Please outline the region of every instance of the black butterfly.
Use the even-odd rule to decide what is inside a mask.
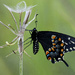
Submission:
[[[30,45],[33,41],[33,53],[36,54],[38,52],[39,48],[39,44],[40,42],[45,52],[47,59],[51,61],[53,63],[57,62],[62,61],[66,64],[67,68],[69,66],[63,58],[64,54],[64,53],[74,51],[75,49],[75,38],[68,35],[56,32],[48,31],[37,31],[35,27],[33,30],[29,31],[31,35],[30,39],[31,37],[31,41]]]
[[[75,38],[71,36],[64,34],[56,32],[48,31],[37,31],[37,29],[35,28],[32,30],[26,30],[30,32],[31,36],[32,37],[30,37],[24,41],[24,42],[28,40],[29,39],[30,39],[32,40],[27,43],[23,45],[25,45],[29,43],[31,43],[29,45],[24,48],[25,49],[31,44],[32,44],[33,41],[33,53],[36,54],[38,52],[39,48],[39,44],[40,42],[42,46],[46,55],[47,59],[51,61],[53,63],[61,61],[63,61],[67,67],[69,66],[65,60],[63,59],[64,53],[74,51],[75,49]],[[36,28],[37,26],[37,15],[39,14],[36,14],[36,19],[35,24],[36,22]]]

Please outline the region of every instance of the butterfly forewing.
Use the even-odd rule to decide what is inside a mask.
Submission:
[[[67,52],[70,51],[75,50],[75,38],[68,35],[56,32],[43,31],[39,31],[41,32],[38,32],[38,37],[39,41],[42,45],[45,50],[46,50],[50,47],[52,47],[52,41],[53,41],[51,37],[53,36],[51,35],[55,35],[57,37],[55,38],[60,38],[63,43],[64,43],[65,47],[65,51],[63,52]],[[47,45],[46,46],[46,47],[43,46]]]

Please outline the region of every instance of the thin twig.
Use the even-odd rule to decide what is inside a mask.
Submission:
[[[27,23],[24,27],[26,29],[27,26],[35,19],[36,15],[35,15],[33,19]]]
[[[6,58],[15,53],[14,52],[16,53],[18,50],[15,50],[15,51],[9,54],[6,56]]]
[[[29,57],[32,57],[27,53],[24,49],[24,53]]]
[[[0,48],[3,48],[7,46],[7,44],[0,46]]]
[[[19,38],[19,36],[18,36],[12,40],[13,41],[8,44],[11,44]]]
[[[10,45],[19,38],[18,36],[12,40],[13,41],[9,43]],[[9,45],[7,44],[0,46],[0,48],[3,48]],[[13,43],[13,45],[14,45],[14,44]]]
[[[8,41],[6,41],[6,44],[10,46],[14,45],[17,41],[17,40],[14,42],[8,43]]]
[[[11,14],[15,22],[17,30],[18,32],[18,27],[17,22],[12,12],[10,11]]]
[[[20,13],[20,20],[19,18],[20,26],[20,32],[22,28],[21,25],[21,19],[22,13]]]
[[[26,10],[25,19],[24,17],[23,25],[26,24],[27,24],[29,18],[31,13],[31,10],[27,11]]]
[[[0,21],[1,24],[3,25],[16,35],[17,35],[13,30],[2,22]]]
[[[12,30],[16,32],[16,31],[9,23],[8,25]]]

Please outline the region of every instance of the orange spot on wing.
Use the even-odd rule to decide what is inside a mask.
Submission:
[[[53,48],[56,48],[54,45]]]
[[[58,41],[61,41],[61,38],[59,38]]]
[[[49,54],[49,51],[46,51],[46,55]]]
[[[48,60],[51,60],[51,57],[48,57]]]
[[[62,44],[61,42],[61,46],[64,46],[63,42]]]
[[[54,51],[55,51],[53,47],[52,49]]]
[[[61,49],[61,52],[65,51],[63,50],[65,49]]]
[[[53,43],[53,45],[56,45],[56,43]]]
[[[60,54],[60,56],[63,56],[63,54]]]
[[[57,37],[54,35],[53,34],[52,39],[55,39]]]
[[[51,51],[51,48],[49,48],[49,51]]]

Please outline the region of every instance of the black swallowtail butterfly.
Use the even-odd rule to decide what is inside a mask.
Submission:
[[[56,32],[48,31],[37,31],[35,27],[33,30],[29,31],[31,35],[30,39],[31,38],[32,39],[30,45],[33,41],[33,53],[36,54],[38,52],[39,48],[39,44],[40,42],[45,52],[46,56],[49,61],[50,59],[52,63],[55,63],[57,60],[57,62],[62,61],[66,64],[67,68],[69,66],[63,58],[64,54],[64,53],[74,51],[75,49],[75,38],[68,35]]]
[[[69,66],[65,60],[63,59],[64,53],[74,51],[75,49],[75,38],[71,36],[64,34],[56,32],[48,31],[37,31],[35,27],[33,30],[29,30],[29,31],[31,35],[31,37],[27,39],[27,40],[31,38],[33,40],[31,40],[29,45],[26,47],[24,48],[27,48],[33,41],[33,53],[36,54],[38,52],[39,48],[39,44],[40,42],[42,46],[46,55],[47,59],[51,61],[53,63],[61,61],[63,61],[67,67]],[[26,43],[27,44],[30,42]]]

